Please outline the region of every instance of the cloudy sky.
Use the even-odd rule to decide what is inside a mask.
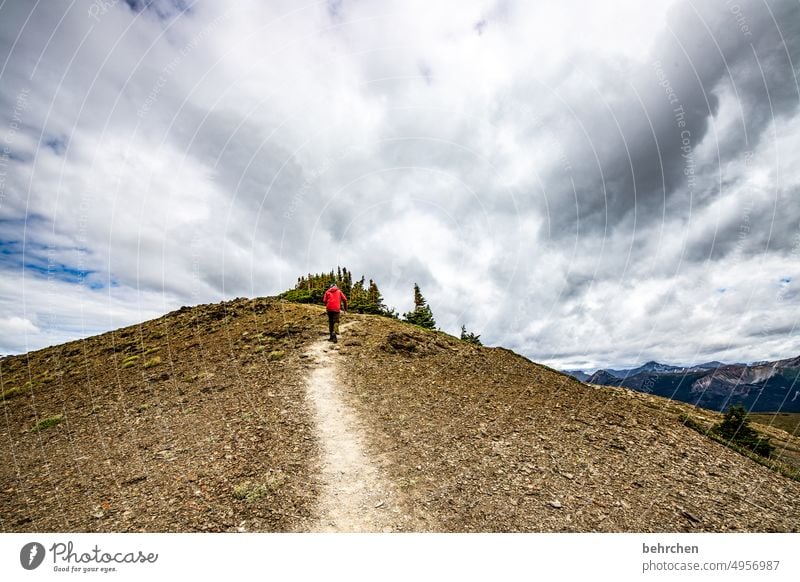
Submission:
[[[293,286],[298,275],[342,265],[376,279],[389,305],[408,311],[414,281],[420,284],[442,329],[456,334],[463,322],[489,345],[502,345],[559,368],[622,367],[653,359],[673,363],[775,359],[800,354],[800,4],[795,0],[536,2],[504,0],[436,2],[341,0],[322,1],[109,0],[49,2],[4,0],[0,10],[0,353],[18,353],[149,319],[183,305],[274,294]]]

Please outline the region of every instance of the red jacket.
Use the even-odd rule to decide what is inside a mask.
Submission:
[[[327,311],[335,312],[339,312],[341,308],[342,301],[346,310],[347,306],[347,298],[343,292],[335,286],[334,286],[325,292],[323,299]]]

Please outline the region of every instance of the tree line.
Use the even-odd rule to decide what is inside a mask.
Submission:
[[[309,274],[299,277],[294,288],[281,294],[280,297],[287,300],[300,303],[320,303],[325,292],[332,284],[336,284],[345,294],[348,298],[348,309],[354,312],[397,317],[393,309],[387,308],[377,284],[371,279],[367,282],[364,276],[354,282],[352,272],[343,266],[326,273]]]
[[[293,302],[319,304],[326,290],[333,284],[342,290],[348,298],[348,309],[353,312],[380,315],[397,319],[402,319],[395,309],[386,306],[378,286],[373,279],[366,280],[364,275],[354,282],[352,271],[340,266],[330,272],[311,274],[299,277],[294,288],[279,295],[283,299]],[[437,326],[431,309],[418,284],[414,283],[414,308],[401,316],[403,321],[428,329],[435,330]],[[479,335],[467,332],[465,326],[461,327],[461,340],[480,345]]]

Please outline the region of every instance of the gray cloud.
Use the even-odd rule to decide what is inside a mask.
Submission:
[[[800,188],[797,64],[800,60],[800,9],[795,2],[736,2],[617,3],[612,7],[570,0],[559,6],[517,2],[461,2],[458,7],[400,2],[230,5],[160,1],[109,4],[101,13],[88,0],[57,10],[8,1],[0,10],[0,46],[8,64],[0,72],[0,147],[4,147],[0,204],[0,351],[20,351],[137,321],[184,304],[275,293],[292,285],[298,275],[343,264],[378,281],[389,304],[405,312],[411,305],[411,284],[419,282],[442,328],[455,333],[463,323],[490,344],[505,345],[553,366],[621,366],[651,359],[674,361],[767,359],[797,354],[800,207],[793,203]],[[74,304],[86,315],[76,321]]]
[[[644,61],[624,70],[587,55],[566,64],[560,75],[560,84],[533,92],[536,97],[553,102],[556,113],[529,127],[528,135],[550,132],[553,145],[565,151],[564,160],[550,169],[546,179],[556,190],[548,205],[553,223],[546,237],[571,236],[578,230],[586,234],[618,227],[630,213],[636,213],[636,228],[652,228],[652,221],[660,221],[664,212],[689,211],[690,203],[702,206],[719,191],[699,189],[697,183],[699,174],[715,175],[721,158],[729,160],[757,147],[764,131],[775,117],[794,114],[799,99],[792,62],[800,62],[800,47],[796,28],[800,13],[797,3],[783,2],[771,7],[777,21],[788,25],[781,30],[763,6],[755,2],[735,5],[750,16],[746,36],[736,26],[729,8],[722,3],[680,3],[672,9],[666,26]],[[724,136],[717,135],[716,120],[720,107],[720,91],[729,87],[735,92],[738,128]],[[709,152],[697,152],[704,142],[711,145]],[[678,209],[669,200],[676,196]]]

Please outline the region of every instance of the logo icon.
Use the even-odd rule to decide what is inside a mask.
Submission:
[[[45,555],[45,549],[43,545],[37,542],[30,542],[23,546],[20,552],[20,562],[23,568],[27,570],[33,570],[40,566],[44,559]]]

